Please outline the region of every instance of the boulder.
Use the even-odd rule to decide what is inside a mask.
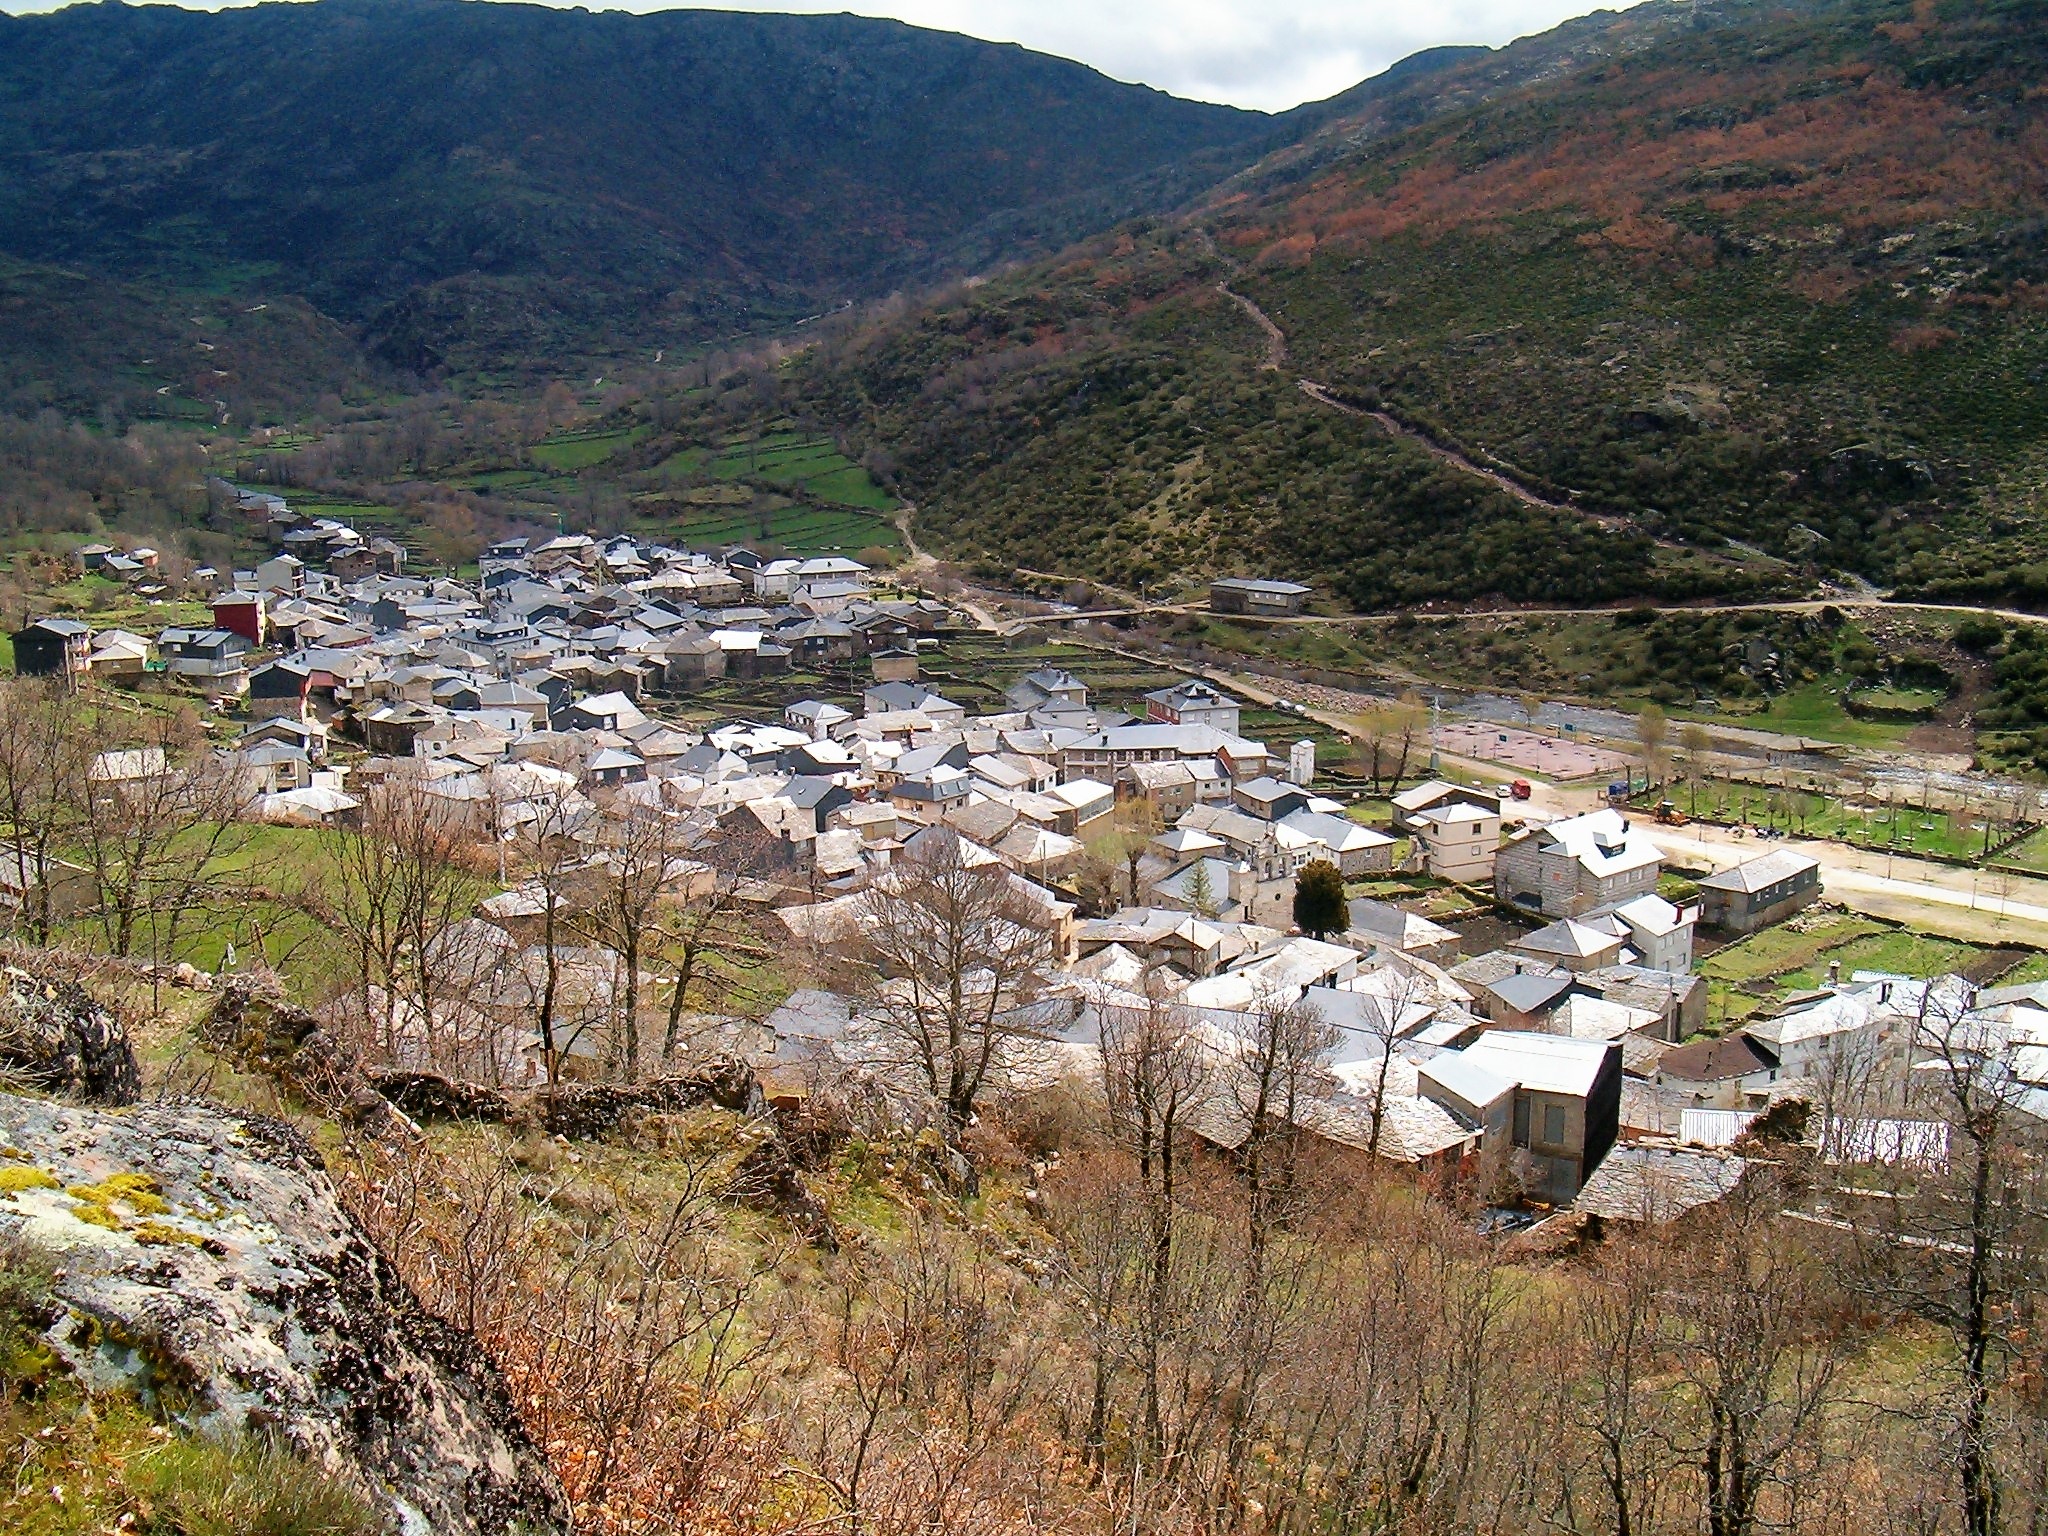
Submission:
[[[521,1425],[501,1377],[472,1337],[425,1312],[346,1210],[308,1143],[285,1124],[193,1102],[110,1111],[0,1094],[0,1231],[12,1229],[60,1256],[50,1347],[88,1387],[124,1390],[201,1431],[274,1433],[381,1509],[402,1536],[544,1536],[569,1529],[562,1491]]]
[[[93,1000],[75,980],[39,976],[10,965],[0,972],[0,1069],[24,1085],[101,1104],[132,1104],[141,1089],[137,1061],[125,1028],[110,1010]]]

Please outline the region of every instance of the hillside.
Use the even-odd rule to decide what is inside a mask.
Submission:
[[[364,334],[379,359],[409,369],[531,364],[610,350],[632,356],[797,319],[922,274],[926,259],[997,221],[975,248],[986,257],[1064,240],[1129,212],[1116,186],[1211,151],[1210,181],[1252,157],[1229,149],[1274,129],[1265,115],[1178,100],[1056,58],[878,20],[675,11],[643,16],[432,0],[326,0],[204,14],[171,7],[89,4],[0,23],[0,253],[147,286],[174,315],[188,292],[303,300]]]
[[[1229,569],[1303,577],[1362,607],[1473,596],[1540,602],[1809,590],[1817,580],[1868,581],[1933,596],[2048,597],[2039,519],[2048,466],[2035,396],[2048,371],[2048,130],[2039,107],[2048,64],[2048,6],[1833,0],[1795,5],[1726,0],[1597,16],[1336,107],[1335,120],[1186,208],[821,356],[798,387],[813,409],[888,446],[933,542],[987,561],[1166,584]],[[1549,507],[1513,497],[1372,422],[1369,408],[1509,477]],[[1269,315],[1283,341],[1279,354],[1222,283]]]

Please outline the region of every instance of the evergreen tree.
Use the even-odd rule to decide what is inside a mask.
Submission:
[[[1344,878],[1338,868],[1328,860],[1315,860],[1306,865],[1297,876],[1293,905],[1293,915],[1296,926],[1309,936],[1320,939],[1349,927]]]

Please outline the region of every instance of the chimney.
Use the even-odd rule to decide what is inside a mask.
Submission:
[[[1827,984],[1831,987],[1837,986],[1841,978],[1841,964],[1838,959],[1829,961],[1827,972]]]

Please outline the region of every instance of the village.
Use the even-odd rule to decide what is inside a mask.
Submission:
[[[1362,1157],[1502,1209],[1663,1223],[1738,1186],[1750,1127],[1795,1107],[1803,1136],[1842,1159],[1907,1155],[1943,1129],[1914,1111],[1915,1083],[1964,1053],[2031,1117],[2048,1119],[2048,984],[1840,968],[1737,1018],[1712,1018],[1700,951],[1805,919],[1826,896],[1821,863],[1791,848],[1745,852],[1674,886],[1655,823],[1625,802],[1567,809],[1529,786],[1418,773],[1375,808],[1318,774],[1316,741],[1249,737],[1245,703],[1201,676],[1110,699],[1060,664],[1017,671],[994,706],[971,711],[927,678],[932,662],[976,631],[975,616],[839,555],[786,559],[569,534],[492,543],[472,580],[407,575],[402,547],[295,511],[278,495],[222,486],[267,529],[276,553],[247,570],[193,572],[213,620],[146,635],[51,615],[15,632],[16,670],[62,689],[173,690],[208,704],[203,744],[107,747],[87,767],[92,795],[120,807],[183,798],[191,820],[293,828],[354,848],[385,842],[474,875],[439,887],[423,875],[401,938],[377,945],[366,921],[326,914],[362,961],[356,982],[319,1001],[396,1068],[509,1086],[674,1072],[713,1052],[746,1060],[779,1110],[846,1104],[955,1138],[991,1103],[1112,1079],[1134,1029],[1169,1013],[1191,1073],[1185,1124],[1223,1154],[1277,1117],[1336,1157]],[[48,841],[20,837],[4,863],[16,915],[92,905],[95,870]],[[151,550],[87,546],[81,567],[145,590],[157,578]],[[692,700],[739,682],[780,709],[686,720]],[[1296,584],[1224,581],[1219,609],[1299,604]],[[801,694],[786,678],[832,671],[846,704]],[[735,977],[766,968],[776,982],[749,1011]],[[364,852],[356,886],[405,882]],[[1245,1094],[1284,1057],[1289,1092]]]

